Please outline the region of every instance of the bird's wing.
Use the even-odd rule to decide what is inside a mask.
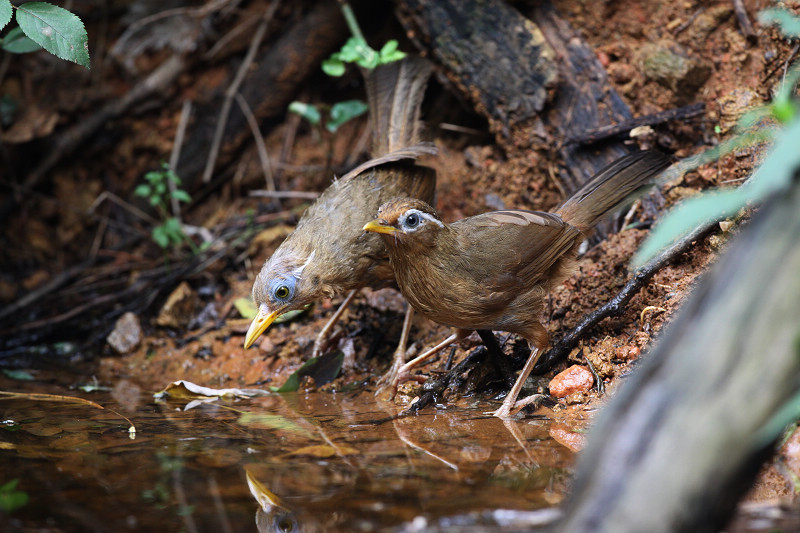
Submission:
[[[487,267],[476,269],[483,272],[485,287],[490,291],[514,290],[518,287],[529,287],[538,282],[574,244],[582,238],[578,229],[566,223],[557,215],[550,213],[519,210],[505,210],[483,214],[455,223],[451,227],[457,228],[469,242],[468,247],[472,252],[472,260],[485,262]]]

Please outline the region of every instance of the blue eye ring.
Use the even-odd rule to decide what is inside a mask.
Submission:
[[[276,279],[271,283],[270,292],[274,300],[281,302],[287,302],[293,298],[295,289],[295,280],[292,278],[287,278],[285,279]]]

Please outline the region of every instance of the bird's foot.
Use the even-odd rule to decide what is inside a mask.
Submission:
[[[414,381],[421,384],[428,380],[427,376],[410,373],[416,365],[409,366],[408,363],[399,365],[393,364],[391,369],[381,379],[382,386],[377,390],[376,395],[381,395],[389,391],[388,396],[388,400],[394,400],[398,391],[399,385],[407,381]]]
[[[502,419],[506,419],[510,418],[519,412],[523,408],[530,405],[534,405],[538,408],[547,397],[545,394],[534,394],[514,402],[512,397],[509,401],[504,401],[500,408],[495,411],[486,413]]]

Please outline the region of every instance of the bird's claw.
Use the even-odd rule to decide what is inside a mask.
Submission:
[[[500,408],[495,411],[485,413],[502,419],[507,419],[517,414],[520,410],[529,405],[536,405],[537,408],[548,397],[543,394],[533,394],[513,403],[504,401]]]

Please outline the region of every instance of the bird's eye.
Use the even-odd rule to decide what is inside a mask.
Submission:
[[[283,285],[280,285],[275,289],[274,294],[276,298],[280,299],[284,299],[288,298],[290,294],[290,290],[287,286]]]
[[[292,276],[287,277],[280,277],[273,279],[270,285],[270,299],[274,301],[275,303],[286,304],[294,297],[297,279]]]
[[[413,213],[408,215],[405,219],[405,226],[409,227],[410,228],[414,228],[418,226],[420,222],[420,218],[418,214]]]

